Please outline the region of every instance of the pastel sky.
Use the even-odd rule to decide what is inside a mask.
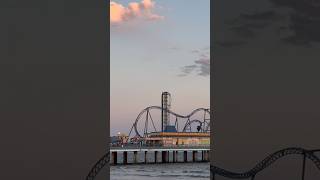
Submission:
[[[110,3],[110,64],[111,73],[110,77],[111,99],[110,103],[111,107],[111,114],[110,118],[111,130],[111,135],[121,132],[128,133],[139,112],[148,106],[155,105],[160,106],[161,102],[161,94],[164,90],[170,92],[172,97],[172,110],[180,114],[188,114],[194,109],[201,107],[209,108],[210,84],[209,54],[210,42],[210,0],[199,0],[195,1],[187,0],[115,0]]]

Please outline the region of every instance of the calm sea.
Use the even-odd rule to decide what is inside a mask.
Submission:
[[[152,164],[140,165],[110,166],[110,176],[111,180],[174,180],[178,179],[189,180],[209,180],[210,176],[209,167],[210,169],[209,163],[179,163],[173,164]]]

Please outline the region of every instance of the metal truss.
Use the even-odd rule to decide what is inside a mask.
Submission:
[[[162,107],[156,106],[149,106],[141,111],[138,115],[133,125],[130,130],[129,135],[131,134],[132,130],[134,130],[136,134],[137,137],[145,137],[148,133],[153,132],[158,132],[158,130],[155,126],[153,119],[151,115],[151,110],[167,111],[167,112],[175,118],[175,122],[174,124],[177,130],[179,129],[179,119],[187,119],[186,123],[182,126],[183,128],[182,132],[191,132],[191,125],[195,123],[198,123],[199,128],[198,132],[210,132],[210,110],[205,108],[200,108],[193,110],[190,114],[186,115],[181,115],[174,112],[168,109],[162,109]],[[139,120],[140,121],[144,121],[143,135],[142,136],[142,132],[139,132],[138,127],[137,128]],[[197,119],[193,119],[193,116],[198,113],[203,113],[203,119],[201,120]],[[149,120],[152,124],[152,128],[153,127],[152,131],[148,128]]]

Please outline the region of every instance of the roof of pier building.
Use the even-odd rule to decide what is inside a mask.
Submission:
[[[200,132],[153,132],[148,134],[148,137],[210,137],[210,133]]]

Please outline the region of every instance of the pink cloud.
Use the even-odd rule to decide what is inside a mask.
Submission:
[[[151,0],[142,0],[141,4],[143,5],[145,9],[149,9],[153,8],[155,3]]]
[[[142,0],[140,3],[136,2],[132,2],[128,4],[128,8],[123,5],[119,3],[112,1],[110,3],[110,20],[111,24],[118,24],[123,22],[140,18],[141,19],[150,20],[154,21],[163,19],[164,17],[159,15],[152,12],[155,6],[155,2],[151,0]]]

